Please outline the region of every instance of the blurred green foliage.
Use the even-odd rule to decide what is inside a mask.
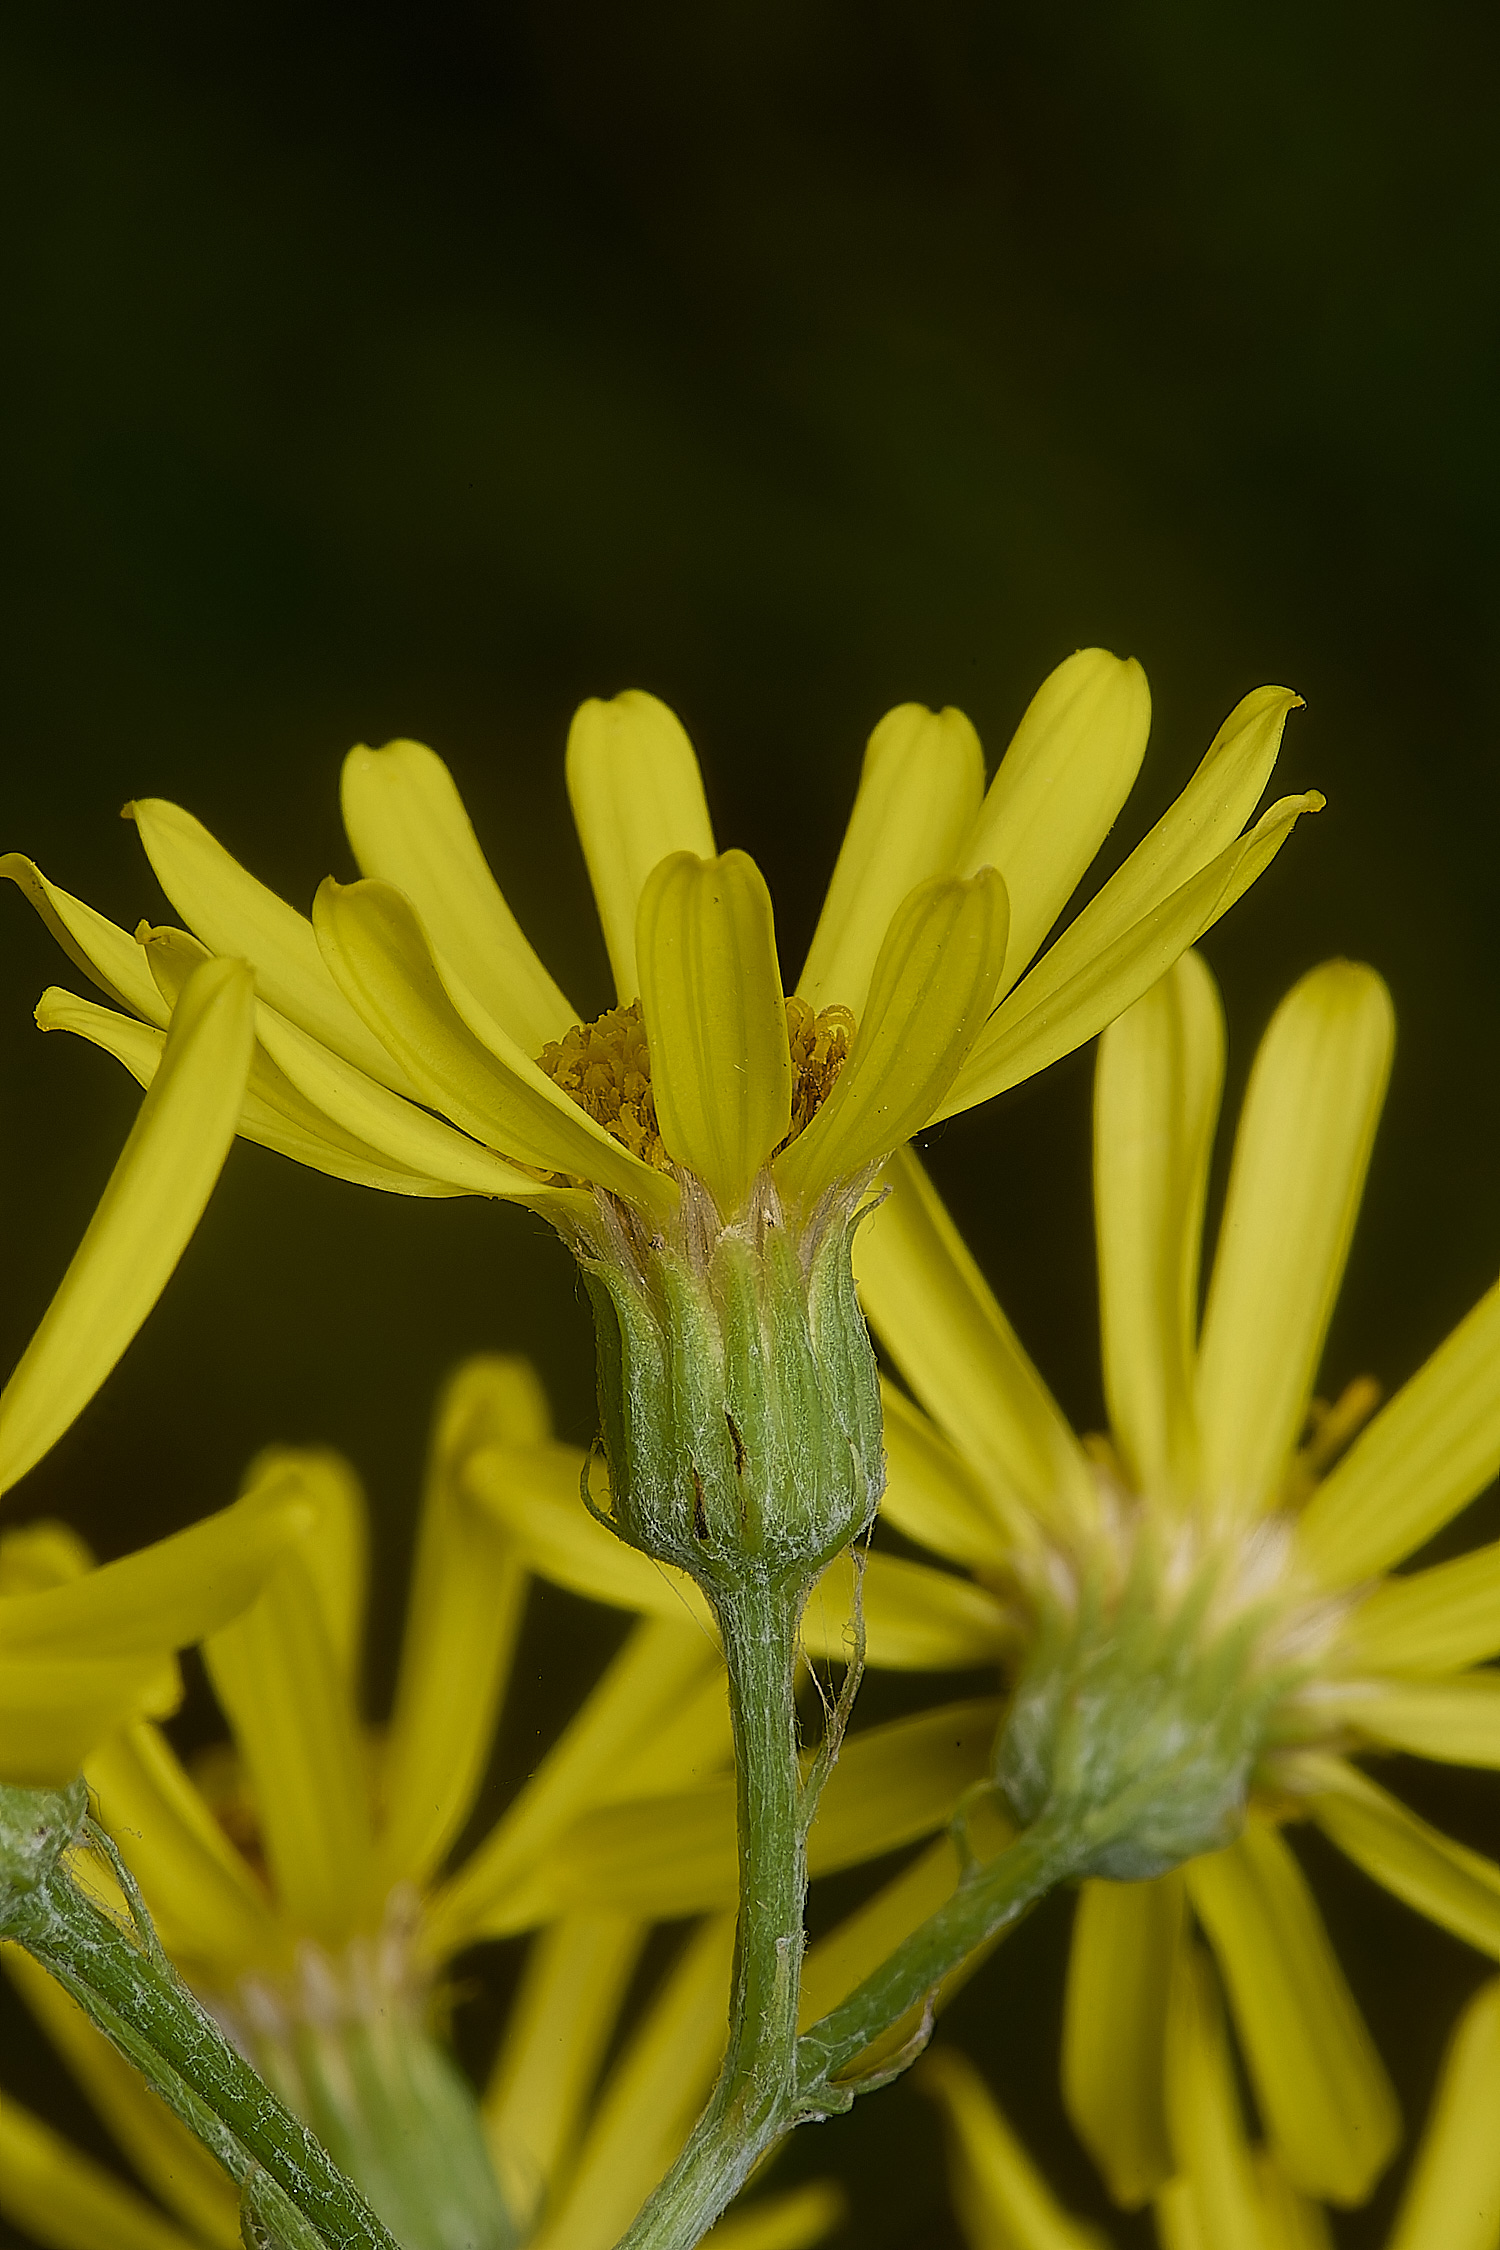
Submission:
[[[1369,957],[1392,981],[1402,1025],[1396,1080],[1327,1376],[1401,1378],[1493,1276],[1498,1246],[1495,607],[1500,560],[1499,17],[1482,5],[890,0],[271,6],[105,8],[18,5],[4,28],[5,351],[3,837],[126,923],[164,911],[117,806],[135,792],[174,795],[299,904],[345,855],[336,824],[337,759],[351,741],[415,733],[449,757],[522,920],[582,1006],[604,1004],[604,970],[561,790],[560,744],[577,700],[639,683],[670,699],[700,743],[721,835],[755,851],[772,879],[788,961],[807,938],[869,726],[895,700],[962,703],[995,755],[1044,670],[1085,640],[1140,656],[1156,693],[1155,740],[1115,855],[1175,791],[1235,698],[1264,678],[1299,687],[1282,786],[1323,786],[1331,803],[1206,949],[1225,986],[1238,1068],[1284,985],[1331,951]],[[441,1371],[478,1346],[532,1350],[575,1437],[592,1424],[588,1328],[566,1258],[517,1213],[373,1198],[242,1147],[169,1296],[122,1372],[20,1498],[78,1522],[107,1554],[218,1505],[262,1442],[330,1439],[354,1454],[378,1507],[391,1634],[426,1415]],[[1088,1067],[1086,1058],[933,1138],[929,1158],[1052,1383],[1085,1425],[1099,1418],[1087,1187]],[[10,1355],[47,1299],[129,1120],[134,1090],[103,1057],[30,1029],[33,998],[67,969],[13,898],[0,957]],[[1050,2087],[1064,1902],[1055,1902],[968,1992],[952,2019],[1079,2203],[1089,2198]],[[1331,1871],[1324,1893],[1410,2107],[1419,2105],[1473,1958]],[[931,2121],[899,2091],[793,2155],[852,2177],[862,2244],[947,2241]],[[566,1708],[569,1672],[604,1643],[593,1619],[556,1600],[530,1638],[531,1736],[503,1752],[520,1772]],[[1494,1789],[1425,1775],[1408,1794],[1491,1850],[1500,1846]],[[1379,2241],[1378,2211],[1339,2239]]]

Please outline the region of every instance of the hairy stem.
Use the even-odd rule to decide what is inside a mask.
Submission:
[[[1041,1821],[1027,1831],[988,1865],[975,1868],[960,1888],[847,1997],[798,2041],[794,2121],[845,2109],[861,2085],[835,2083],[864,2050],[931,1997],[947,1975],[986,1940],[1019,1919],[1050,1889],[1076,1871],[1079,1839],[1065,1824]]]
[[[393,2239],[303,2124],[277,2100],[184,1985],[154,1939],[129,1877],[107,1839],[95,1829],[91,1838],[110,1860],[130,1899],[135,1928],[125,1928],[80,1888],[61,1859],[33,1887],[7,1902],[3,1931],[52,1974],[241,2185],[253,2220],[292,2246],[314,2241],[331,2250],[398,2250]]]
[[[804,1801],[793,1690],[797,1625],[806,1589],[753,1586],[713,1596],[726,1653],[736,1758],[740,1902],[728,2045],[717,2086],[687,2145],[623,2239],[619,2250],[692,2250],[762,2157],[792,2122],[806,1871],[804,1836],[810,1809]]]

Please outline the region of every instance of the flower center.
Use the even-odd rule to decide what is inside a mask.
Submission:
[[[579,1106],[634,1155],[658,1170],[671,1171],[674,1164],[661,1139],[652,1088],[650,1052],[639,1000],[607,1011],[593,1022],[574,1026],[561,1040],[547,1043],[538,1059],[539,1067]],[[795,995],[785,1002],[793,1081],[791,1123],[783,1148],[803,1131],[826,1100],[846,1060],[855,1020],[848,1009],[835,1004],[817,1012]]]
[[[803,1000],[793,995],[786,1002],[788,1032],[793,1074],[791,1125],[783,1147],[805,1130],[830,1093],[846,1061],[855,1026],[853,1012],[836,1003],[816,1012]]]
[[[660,1138],[651,1083],[651,1062],[639,1001],[607,1011],[592,1023],[575,1025],[560,1041],[547,1043],[538,1059],[539,1066],[580,1107],[631,1153],[658,1170],[671,1170],[671,1161]]]

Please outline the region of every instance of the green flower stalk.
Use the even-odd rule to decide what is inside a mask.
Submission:
[[[62,1791],[0,1786],[0,1937],[16,1943],[47,1969],[172,2110],[217,2157],[242,2190],[242,2221],[250,2241],[273,2241],[288,2250],[399,2250],[394,2241],[308,2129],[284,2108],[183,1984],[162,1951],[125,1865],[104,1832],[87,1817],[87,1789],[81,1779]],[[132,1915],[128,1926],[118,1923],[77,1881],[67,1857],[81,1847],[99,1852],[123,1891]]]

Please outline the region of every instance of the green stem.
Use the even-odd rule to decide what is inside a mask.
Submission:
[[[1021,1918],[1047,1891],[1076,1871],[1079,1852],[1078,1836],[1066,1824],[1040,1821],[989,1864],[975,1869],[961,1887],[837,2007],[798,2040],[794,2122],[846,2109],[861,2086],[834,2083],[865,2049],[919,2007],[930,2002],[944,1978],[981,1944]],[[924,2040],[931,2023],[925,2021],[916,2043]]]
[[[796,2039],[806,1883],[805,1835],[809,1814],[801,1780],[794,1688],[796,1636],[805,1587],[719,1590],[712,1596],[725,1647],[736,1758],[740,1903],[728,2044],[717,2088],[683,2152],[621,2241],[620,2250],[692,2250],[758,2162],[793,2122]]]
[[[4,1931],[54,1976],[243,2186],[254,2211],[292,2243],[306,2238],[298,2213],[328,2250],[398,2250],[393,2239],[310,2133],[274,2096],[179,1979],[143,1921],[129,1931],[82,1891],[60,1859],[31,1887],[5,1901]],[[281,2191],[294,2207],[278,2230]],[[133,1886],[119,1863],[129,1898]]]

